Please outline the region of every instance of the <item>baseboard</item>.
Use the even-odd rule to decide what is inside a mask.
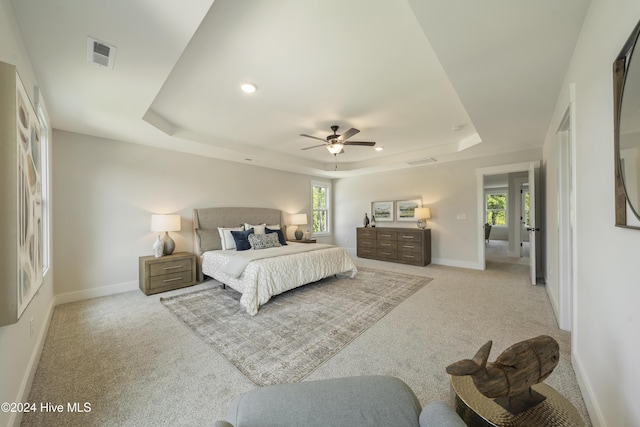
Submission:
[[[596,427],[607,427],[607,423],[605,421],[600,408],[595,397],[593,389],[583,368],[579,355],[572,353],[572,366],[574,370],[579,387],[593,426]]]
[[[121,293],[139,289],[139,284],[137,280],[129,282],[96,288],[79,291],[71,292],[55,295],[54,298],[55,305],[63,304],[78,301]]]
[[[15,402],[28,402],[29,395],[45,343],[53,312],[55,307],[55,298],[52,298],[49,304],[46,315],[44,318],[44,323],[37,338],[36,344],[32,353]],[[17,427],[21,425],[23,413],[21,412],[15,412],[9,419],[8,426],[12,426]]]
[[[470,262],[455,260],[446,259],[438,258],[432,258],[432,264],[453,267],[470,269],[479,270],[484,270],[483,266],[476,262]]]

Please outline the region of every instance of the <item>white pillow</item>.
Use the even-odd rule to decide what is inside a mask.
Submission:
[[[256,225],[246,223],[244,224],[245,230],[248,230],[252,228],[254,229],[254,234],[265,234],[265,229],[266,225],[264,223]]]
[[[272,230],[280,230],[281,228],[279,224],[275,224],[277,225],[266,225],[266,228],[268,228]]]
[[[235,240],[232,235],[230,231],[244,231],[244,227],[240,226],[242,227],[226,228],[218,227],[218,231],[220,236],[221,241],[221,245],[223,250],[236,249]]]

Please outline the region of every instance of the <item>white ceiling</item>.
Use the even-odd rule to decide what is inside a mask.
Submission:
[[[55,128],[317,176],[339,177],[407,167],[430,158],[439,162],[541,147],[568,64],[589,3],[585,0],[484,0],[321,0],[109,0],[14,0],[14,7]],[[385,150],[378,152],[369,147],[345,147],[345,153],[334,158],[324,147],[303,150],[320,142],[299,136],[301,132],[325,139],[334,123],[342,132],[353,126],[361,131],[352,141],[374,141]],[[86,61],[87,35],[118,47],[113,70]],[[240,91],[239,84],[248,81],[255,83],[259,89],[251,96]]]

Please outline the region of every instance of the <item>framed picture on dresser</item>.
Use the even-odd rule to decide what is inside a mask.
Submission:
[[[394,222],[394,201],[380,201],[378,202],[371,202],[371,213],[375,218],[377,222]]]
[[[413,199],[411,200],[402,200],[396,201],[396,213],[397,221],[415,221],[414,212],[416,208],[422,207],[422,203],[421,199]]]

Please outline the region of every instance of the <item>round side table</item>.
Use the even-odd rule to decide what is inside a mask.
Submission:
[[[506,427],[585,427],[585,423],[575,407],[564,397],[551,387],[543,383],[536,384],[532,388],[539,393],[547,397],[545,401],[517,415],[513,415],[489,398],[481,394],[477,389],[470,376],[451,376],[452,400],[456,411],[467,425],[471,427],[479,426]]]

